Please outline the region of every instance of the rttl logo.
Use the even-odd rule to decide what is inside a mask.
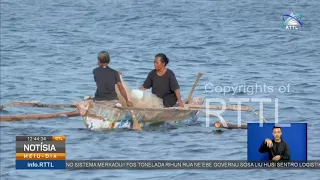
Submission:
[[[292,11],[291,14],[285,14],[282,16],[284,23],[283,21],[282,27],[286,29],[291,29],[298,30],[300,26],[301,27],[302,27],[301,16],[300,14],[294,14]]]

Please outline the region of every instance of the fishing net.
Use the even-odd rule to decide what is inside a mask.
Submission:
[[[162,99],[157,97],[157,96],[146,91],[133,90],[127,87],[126,83],[124,82],[122,78],[121,77],[123,85],[126,90],[129,100],[132,102],[134,107],[141,108],[164,108]],[[122,96],[116,84],[116,90],[117,96],[120,102],[123,107],[127,107],[125,99]]]
[[[134,107],[141,108],[164,108],[162,99],[153,94],[146,91],[141,91],[133,89],[133,90],[128,88],[123,80],[122,81],[122,82],[131,102],[133,103]],[[180,120],[185,119],[189,117],[193,111],[164,111],[160,110],[154,111],[143,110],[138,112],[144,116],[144,120],[146,121],[153,122],[162,122],[168,120]],[[127,107],[124,99],[120,93],[120,92],[117,86],[116,87],[116,91],[119,101],[120,102],[122,106]]]

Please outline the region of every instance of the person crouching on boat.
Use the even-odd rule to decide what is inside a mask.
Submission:
[[[119,72],[109,67],[110,59],[109,53],[105,51],[101,51],[98,55],[98,63],[99,67],[98,67],[93,70],[94,78],[97,88],[95,94],[94,101],[106,101],[111,102],[113,103],[110,105],[115,105],[118,101],[118,99],[115,88],[115,84],[118,87],[121,94],[125,100],[127,105],[128,106],[132,106],[132,102],[128,100],[127,94],[122,83],[120,79]]]
[[[147,77],[143,84],[139,89],[144,90],[152,88],[152,93],[163,100],[163,105],[166,107],[172,107],[176,105],[177,101],[178,101],[179,108],[180,107],[184,107],[183,103],[181,99],[180,91],[178,82],[175,75],[173,71],[166,67],[169,62],[169,60],[165,54],[160,53],[156,55],[154,61],[154,65],[155,69],[150,72]]]

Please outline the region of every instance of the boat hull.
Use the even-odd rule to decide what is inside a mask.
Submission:
[[[163,110],[150,111],[146,110],[130,110],[118,108],[111,107],[107,107],[96,105],[91,106],[86,113],[82,117],[85,125],[87,129],[94,130],[99,130],[122,129],[133,129],[133,123],[132,114],[136,118],[141,128],[150,125],[157,123],[166,122],[171,122],[175,123],[187,120],[193,122],[197,121],[199,111],[195,110],[181,110],[177,109]],[[204,98],[198,97],[196,98],[192,98],[192,104],[197,104],[201,105],[204,101]]]

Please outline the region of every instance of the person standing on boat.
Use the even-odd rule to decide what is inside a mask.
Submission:
[[[180,91],[178,82],[175,75],[171,70],[166,67],[169,62],[169,60],[165,54],[160,53],[156,55],[154,61],[154,65],[155,69],[150,72],[147,77],[143,84],[139,89],[144,90],[152,88],[152,93],[163,100],[163,105],[166,107],[171,107],[175,106],[178,101],[179,108],[180,107],[184,107],[183,103],[181,99]]]
[[[120,79],[119,72],[109,67],[110,59],[109,53],[105,51],[101,51],[98,55],[98,63],[99,67],[98,67],[93,70],[94,78],[97,88],[95,94],[94,101],[114,101],[115,104],[118,100],[117,95],[115,89],[115,85],[117,85],[121,94],[125,100],[128,106],[132,106],[132,102],[128,100],[127,94],[122,83]]]

